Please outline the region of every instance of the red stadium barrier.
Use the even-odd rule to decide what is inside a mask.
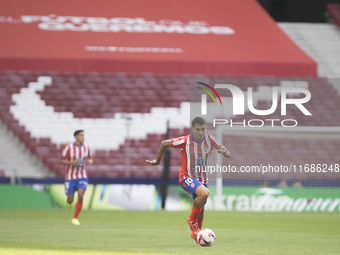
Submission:
[[[151,0],[135,1],[117,0],[113,1],[103,0],[100,5],[88,0],[68,1],[64,0],[52,2],[39,0],[31,1],[18,0],[14,2],[6,1],[1,7],[0,26],[0,69],[7,70],[73,71],[128,72],[181,73],[225,74],[241,76],[258,75],[291,76],[316,76],[316,62],[292,42],[255,0],[235,0],[227,1],[219,0],[205,1],[185,0],[159,1]]]

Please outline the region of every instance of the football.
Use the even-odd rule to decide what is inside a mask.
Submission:
[[[197,236],[197,242],[202,246],[211,246],[214,242],[216,238],[215,234],[212,230],[205,228],[200,231]]]

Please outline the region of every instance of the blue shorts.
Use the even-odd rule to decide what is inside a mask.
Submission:
[[[196,189],[201,185],[202,185],[202,183],[198,181],[198,180],[194,178],[189,177],[187,178],[186,178],[181,181],[180,182],[182,188],[187,192],[192,195],[194,201],[197,196],[195,193]],[[207,188],[207,184],[203,184],[206,188]]]
[[[67,180],[65,182],[65,193],[66,195],[70,195],[74,194],[77,189],[77,188],[81,188],[85,190],[87,190],[86,189],[88,185],[88,178],[79,178],[81,179]]]

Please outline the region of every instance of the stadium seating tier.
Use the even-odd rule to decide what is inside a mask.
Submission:
[[[150,113],[154,107],[165,108],[180,108],[180,104],[196,98],[190,98],[190,78],[203,80],[212,84],[216,83],[233,84],[246,91],[247,87],[253,87],[254,91],[273,86],[279,86],[286,78],[264,77],[243,78],[237,77],[227,77],[181,74],[125,73],[90,73],[10,71],[1,71],[0,76],[0,118],[27,147],[34,154],[57,176],[64,176],[65,168],[59,164],[59,156],[64,145],[54,143],[48,138],[36,138],[16,119],[10,111],[10,107],[15,104],[12,97],[24,88],[28,88],[29,82],[36,82],[39,76],[52,76],[53,83],[37,93],[47,106],[51,106],[54,112],[69,112],[79,119],[90,119],[110,118],[117,113]],[[230,144],[234,156],[229,163],[237,165],[246,163],[256,164],[265,159],[274,158],[286,163],[293,158],[297,165],[312,156],[318,163],[334,161],[335,155],[334,151],[339,151],[339,144],[331,141],[326,144],[308,141],[302,143],[310,149],[330,146],[334,149],[326,154],[319,150],[314,150],[316,154],[306,155],[293,139],[287,139],[287,143],[281,144],[272,139],[263,140],[247,138],[239,139],[226,137],[227,144]],[[285,118],[296,118],[301,126],[338,126],[340,122],[340,114],[338,110],[340,99],[339,95],[330,83],[325,78],[289,78],[292,82],[309,82],[309,89],[313,96],[313,100],[307,103],[307,107],[313,114],[320,117],[309,119],[299,115],[298,109],[288,107],[289,114]],[[145,159],[152,159],[156,156],[160,142],[165,138],[164,133],[160,134],[156,132],[154,124],[150,122],[149,131],[146,138],[130,140],[130,175],[134,177],[161,177],[162,166],[154,167],[149,166],[145,163]],[[125,146],[123,141],[117,149],[96,149],[95,154],[95,165],[88,167],[89,176],[98,176],[121,177],[125,176]],[[171,176],[176,177],[181,165],[180,152],[172,151]],[[170,137],[177,137],[190,133],[189,128],[170,128]],[[257,109],[269,109],[270,101],[259,98]],[[280,158],[279,150],[289,150],[292,158]],[[280,117],[280,100],[277,109],[272,118]],[[221,97],[231,97],[230,92],[221,90]],[[253,119],[254,115],[246,112],[244,119]],[[230,177],[242,177],[242,175],[230,175]],[[266,117],[256,116],[258,120]],[[257,152],[249,154],[249,150]],[[235,118],[236,122],[241,119]]]

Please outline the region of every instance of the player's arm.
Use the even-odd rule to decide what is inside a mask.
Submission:
[[[164,153],[166,148],[168,147],[172,147],[170,138],[169,140],[166,140],[162,141],[158,150],[158,154],[156,159],[151,161],[147,160],[145,161],[148,163],[152,165],[159,165],[161,161],[161,159]]]
[[[66,159],[70,157],[69,156],[70,149],[69,145],[66,145],[61,154],[61,156],[59,162],[60,164],[65,165],[79,166],[79,162],[80,161],[76,160],[71,161]]]
[[[63,165],[68,165],[79,166],[79,161],[77,160],[70,161],[62,157],[60,157],[59,163]]]
[[[86,160],[86,164],[88,165],[92,165],[93,163],[93,157],[92,150],[88,145],[88,156]]]
[[[228,149],[226,149],[223,145],[220,147],[221,148],[217,150],[217,154],[218,152],[222,157],[222,155],[227,158],[231,158],[231,154]]]
[[[93,163],[93,158],[91,157],[90,159],[89,157],[86,161],[87,166],[88,165],[92,165]]]
[[[217,151],[217,153],[219,153],[221,157],[223,156],[227,158],[231,158],[231,154],[228,149],[226,149],[224,145],[219,142],[215,137],[208,134],[210,140],[212,145]]]

